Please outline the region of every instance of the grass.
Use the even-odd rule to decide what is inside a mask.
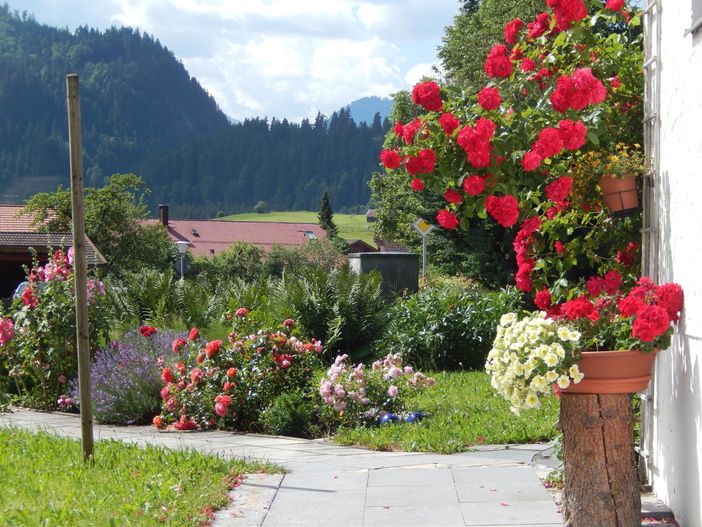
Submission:
[[[373,236],[372,223],[367,223],[365,215],[340,214],[334,213],[334,219],[339,231],[339,236],[348,240],[353,239],[360,239],[374,246]],[[218,218],[219,220],[238,221],[279,222],[312,223],[318,224],[318,219],[317,212],[300,211],[290,211],[288,212],[272,212],[260,214],[254,213],[247,213],[234,215]]]
[[[3,525],[22,526],[86,526],[90,525],[119,526],[196,526],[206,523],[212,510],[228,504],[227,491],[238,483],[238,474],[277,470],[275,466],[236,460],[227,460],[190,451],[172,451],[151,447],[141,448],[116,441],[101,441],[96,443],[94,464],[82,463],[80,442],[44,433],[34,433],[15,428],[0,429],[0,472],[3,476],[0,504]]]
[[[395,450],[452,453],[464,451],[477,444],[532,443],[553,439],[558,433],[554,426],[558,418],[559,406],[558,400],[554,398],[547,400],[542,408],[525,412],[520,416],[513,415],[506,400],[495,394],[490,385],[489,376],[483,372],[453,372],[435,374],[438,383],[434,387],[416,395],[410,402],[409,409],[428,412],[431,416],[419,423],[409,424],[405,423],[384,425],[370,428],[362,427],[340,430],[335,437],[335,441],[344,445],[358,445],[377,450]]]

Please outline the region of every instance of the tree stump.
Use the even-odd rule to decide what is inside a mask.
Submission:
[[[640,515],[641,505],[637,473],[635,465],[633,435],[633,416],[629,394],[572,394],[562,393],[561,398],[560,423],[563,432],[564,480],[564,518],[566,527],[640,527]]]

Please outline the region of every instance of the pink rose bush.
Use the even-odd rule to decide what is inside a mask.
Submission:
[[[375,422],[384,415],[406,409],[406,397],[409,393],[423,390],[435,384],[435,379],[428,377],[409,366],[403,366],[403,357],[399,354],[389,354],[383,359],[373,362],[370,368],[362,364],[352,365],[347,354],[338,356],[319,383],[319,394],[324,403],[333,411],[333,419],[339,424],[347,424],[353,426],[363,422],[368,423]]]
[[[229,335],[227,342],[220,340],[206,341],[195,327],[191,330],[187,341],[181,338],[174,340],[171,347],[173,354],[168,358],[169,366],[163,368],[161,376],[164,385],[161,390],[162,412],[154,422],[156,427],[183,430],[216,428],[223,429],[258,430],[260,415],[279,395],[303,388],[309,384],[314,368],[320,365],[320,357],[323,351],[322,343],[314,340],[305,341],[292,334],[295,324],[292,319],[285,320],[277,330],[264,329],[247,319],[248,309],[238,308],[234,320],[234,330]]]
[[[28,271],[24,289],[3,314],[0,310],[0,358],[8,363],[10,389],[19,395],[26,405],[47,409],[66,406],[61,398],[67,379],[73,379],[77,373],[75,334],[75,314],[74,281],[71,251],[56,250],[50,253],[43,264],[36,259]],[[97,347],[106,342],[109,329],[107,314],[104,309],[105,287],[101,281],[90,277],[87,281],[91,343]]]

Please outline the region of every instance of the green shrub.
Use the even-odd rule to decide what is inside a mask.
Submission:
[[[391,321],[377,348],[377,356],[390,352],[402,352],[406,361],[424,369],[442,370],[469,369],[482,369],[495,336],[495,331],[501,315],[519,308],[520,294],[514,289],[489,292],[475,290],[467,291],[456,291],[446,287],[427,289],[396,302],[391,311]]]
[[[316,410],[313,402],[309,400],[301,390],[296,390],[291,392],[279,395],[268,408],[261,415],[261,423],[265,432],[270,434],[300,437],[311,437],[315,435],[314,431],[315,427],[314,423]]]
[[[319,270],[307,272],[304,276],[285,276],[279,286],[280,301],[290,309],[292,317],[298,322],[306,335],[323,341],[329,359],[337,354],[347,353],[355,363],[369,354],[371,344],[381,335],[386,319],[384,312],[386,305],[381,293],[379,273],[355,274],[347,263],[341,267],[330,272]]]

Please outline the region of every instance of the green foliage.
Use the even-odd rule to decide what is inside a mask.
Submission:
[[[326,191],[322,194],[320,209],[318,215],[318,224],[327,232],[327,236],[333,238],[338,236],[338,229],[334,221],[334,213],[331,207],[328,192]]]
[[[543,407],[531,411],[527,416],[516,416],[509,410],[509,403],[491,389],[489,376],[482,372],[435,373],[436,384],[433,388],[417,394],[408,400],[407,408],[429,413],[429,417],[419,423],[405,424],[401,423],[390,426],[345,428],[338,431],[334,439],[339,443],[347,445],[356,445],[377,450],[398,450],[441,453],[446,454],[465,451],[478,444],[533,443],[555,438],[559,431],[554,426],[558,419],[559,405],[555,397],[544,401]]]
[[[227,493],[239,474],[263,471],[276,472],[279,468],[271,465],[237,459],[227,460],[217,456],[207,456],[191,450],[166,450],[149,446],[128,445],[118,441],[97,441],[95,447],[95,457],[93,463],[81,463],[80,442],[42,432],[35,433],[13,428],[0,429],[0,468],[3,474],[3,491],[0,496],[4,524],[20,527],[43,525],[70,527],[78,525],[137,525],[148,527],[167,525],[175,527],[198,525],[209,520],[206,510],[216,509],[228,503]]]
[[[520,295],[512,289],[493,292],[483,292],[478,290],[462,291],[446,287],[427,288],[404,299],[399,299],[391,309],[390,322],[382,339],[376,347],[378,356],[389,352],[401,352],[407,362],[423,369],[482,369],[495,336],[495,329],[502,315],[518,308]]]
[[[274,399],[272,403],[261,415],[260,419],[265,433],[276,435],[282,435],[298,437],[314,437],[316,428],[315,419],[316,410],[314,403],[305,395],[303,391],[298,389],[287,393],[283,393]]]
[[[164,271],[145,269],[140,272],[128,274],[121,278],[114,278],[108,282],[107,295],[107,308],[116,324],[125,327],[146,323],[163,327],[176,327],[185,328],[193,326],[207,327],[219,319],[224,308],[224,299],[214,294],[209,284],[203,280],[179,280],[171,268]]]
[[[301,276],[291,276],[286,274],[281,281],[278,289],[281,305],[288,306],[292,316],[301,326],[306,335],[322,341],[329,358],[336,354],[347,353],[355,362],[369,354],[372,343],[379,335],[385,323],[385,302],[381,293],[379,273],[357,274],[346,264],[330,272],[314,270]]]
[[[448,82],[474,92],[481,88],[488,81],[483,69],[485,58],[493,44],[504,42],[503,29],[505,24],[514,18],[521,18],[526,22],[534,18],[536,14],[545,10],[545,2],[541,0],[485,0],[479,1],[467,0],[452,25],[448,26],[438,53]]]
[[[85,227],[87,235],[107,260],[109,271],[118,274],[125,271],[136,270],[146,266],[162,269],[171,262],[173,245],[163,227],[159,225],[146,226],[141,223],[149,214],[144,200],[149,191],[144,186],[143,180],[133,174],[116,174],[107,179],[106,184],[99,188],[89,187],[85,189]],[[33,215],[35,224],[43,230],[57,232],[70,232],[72,219],[70,190],[59,187],[58,191],[38,193],[28,199],[23,212]]]
[[[258,214],[263,214],[267,212],[268,212],[268,206],[266,202],[261,200],[257,202],[253,209],[254,212]]]
[[[251,280],[260,275],[263,256],[262,250],[253,244],[242,242],[235,242],[228,250],[208,257],[207,256],[195,257],[190,274],[209,281],[213,285],[219,282],[240,278],[246,280]]]

